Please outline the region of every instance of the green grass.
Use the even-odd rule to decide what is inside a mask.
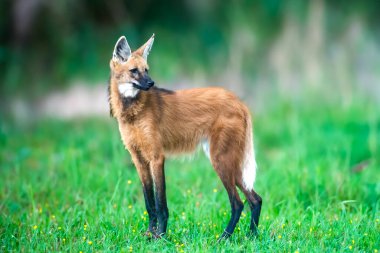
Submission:
[[[147,230],[147,217],[138,176],[120,140],[116,121],[86,120],[71,122],[48,120],[28,126],[2,121],[0,135],[0,213],[0,251],[49,252],[53,251],[88,252],[111,251],[132,252],[186,252],[223,251],[324,252],[338,251],[375,252],[380,249],[379,233],[380,229],[380,113],[377,107],[368,103],[361,103],[345,108],[320,103],[315,106],[307,103],[302,106],[282,102],[280,106],[254,116],[255,142],[259,167],[255,188],[264,199],[260,225],[260,236],[256,239],[247,238],[250,212],[247,203],[241,219],[231,239],[218,245],[216,239],[228,222],[230,209],[227,196],[219,179],[203,154],[199,153],[192,159],[168,160],[166,165],[168,202],[170,215],[167,235],[165,239],[149,242],[142,234]],[[354,165],[366,160],[369,164],[359,172],[353,172]]]

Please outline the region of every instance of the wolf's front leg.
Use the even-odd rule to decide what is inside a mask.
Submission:
[[[166,233],[168,217],[169,217],[166,196],[165,176],[164,167],[164,162],[165,160],[163,155],[157,156],[158,158],[151,160],[150,164],[153,178],[155,187],[156,198],[155,198],[158,221],[157,235],[160,236],[164,235]]]
[[[140,178],[142,185],[146,208],[149,216],[149,232],[156,236],[157,222],[157,216],[155,202],[154,193],[153,182],[148,161],[145,160],[139,151],[134,150],[130,152]]]

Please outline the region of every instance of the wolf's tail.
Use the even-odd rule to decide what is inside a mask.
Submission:
[[[242,170],[242,179],[244,188],[249,191],[254,189],[253,188],[256,176],[257,165],[255,157],[254,145],[253,144],[252,124],[250,115],[248,113],[247,117],[246,128],[246,135],[245,146]]]

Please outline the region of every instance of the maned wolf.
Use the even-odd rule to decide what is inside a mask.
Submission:
[[[243,192],[249,203],[252,212],[250,224],[251,231],[256,234],[262,203],[262,199],[253,189],[256,173],[256,165],[253,141],[251,120],[248,108],[233,94],[221,88],[213,87],[171,91],[154,87],[154,82],[148,74],[149,68],[147,62],[147,58],[153,44],[154,34],[143,46],[132,52],[124,35],[116,43],[110,63],[111,73],[109,88],[110,114],[117,119],[121,138],[126,148],[130,153],[142,183],[146,207],[149,217],[149,231],[153,237],[158,238],[165,234],[169,215],[166,200],[164,161],[166,155],[190,152],[194,151],[198,145],[202,144],[205,151],[228,193],[231,206],[231,217],[227,227],[219,238],[227,238],[232,234],[239,219],[244,206],[237,192],[237,187]]]

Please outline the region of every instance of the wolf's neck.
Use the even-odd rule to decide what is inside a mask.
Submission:
[[[120,84],[115,81],[117,80],[110,79],[110,95],[109,99],[110,103],[111,115],[116,118],[120,121],[125,122],[133,122],[137,115],[144,109],[144,105],[149,98],[149,92],[141,92],[140,90],[136,89],[131,85],[127,83],[126,84],[122,84],[120,89]]]

